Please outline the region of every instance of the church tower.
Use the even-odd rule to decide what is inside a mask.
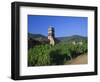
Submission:
[[[49,40],[51,45],[55,45],[55,32],[53,27],[51,26],[49,26],[48,31],[48,38]]]

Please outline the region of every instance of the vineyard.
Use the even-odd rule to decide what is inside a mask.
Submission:
[[[87,48],[87,42],[85,41],[83,41],[81,45],[79,44],[74,44],[65,42],[61,42],[57,44],[56,44],[53,46],[49,44],[45,44],[37,45],[33,47],[28,50],[28,66],[40,66],[55,65],[64,65],[65,63],[66,62],[73,59],[82,54],[87,53],[88,49]]]

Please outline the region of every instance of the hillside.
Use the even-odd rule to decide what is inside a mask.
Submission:
[[[49,44],[49,40],[48,40],[47,36],[45,36],[41,34],[36,34],[28,33],[28,49],[36,45],[45,44]],[[85,37],[77,35],[74,35],[72,36],[58,37],[55,38],[56,43],[63,42],[74,42],[72,41],[78,42],[83,41],[87,41],[87,37]]]
[[[53,46],[52,46],[48,43],[50,43],[47,37],[43,35],[39,34],[29,34],[28,37],[28,66],[40,66],[55,65],[64,65],[69,63],[70,64],[79,64],[83,63],[81,64],[87,63],[87,59],[86,61],[87,56],[86,55],[83,60],[83,56],[79,56],[86,53],[87,53],[88,49],[87,48],[87,38],[85,37],[76,35],[67,37],[56,37],[55,40],[57,41],[61,41],[57,43],[56,41],[56,44]],[[77,41],[78,42],[73,42],[73,41]],[[83,41],[84,39],[84,43]],[[69,61],[71,62],[68,62]]]
[[[28,33],[28,38],[31,38],[37,40],[46,40],[47,38],[47,37],[41,34],[36,34]]]
[[[87,40],[87,37],[76,35],[72,35],[74,36],[69,36],[61,37],[57,37],[55,38],[61,41],[73,41],[74,39],[74,41]],[[37,40],[47,40],[47,36],[45,36],[41,34],[36,34],[28,33],[28,38],[31,38]]]
[[[86,41],[87,39],[87,37],[76,35],[74,35],[72,36],[61,37],[57,37],[57,39],[59,39],[61,41],[65,42],[69,42],[76,41],[77,42],[82,41]]]
[[[46,36],[39,34],[34,34],[28,33],[28,49],[31,48],[36,45],[45,44],[49,42]]]

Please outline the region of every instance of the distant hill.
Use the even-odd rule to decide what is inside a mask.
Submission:
[[[36,34],[28,33],[28,49],[36,45],[44,44],[48,44],[49,42],[48,38],[45,36],[41,34]],[[87,37],[76,35],[71,36],[59,37],[57,37],[55,39],[56,43],[63,42],[74,42],[72,41],[78,42],[83,41],[87,41]]]
[[[76,35],[71,36],[61,37],[57,37],[58,40],[65,42],[66,40],[66,42],[75,41],[77,42],[87,40],[87,37]]]
[[[28,33],[28,49],[36,45],[44,44],[49,43],[49,41],[47,37],[43,35],[39,34],[36,34]]]
[[[28,33],[28,38],[31,38],[36,40],[40,40],[47,39],[47,37],[41,34],[36,34]]]

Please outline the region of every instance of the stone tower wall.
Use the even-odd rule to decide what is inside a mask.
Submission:
[[[53,27],[49,27],[48,30],[48,38],[50,42],[51,45],[55,45],[55,39],[54,41],[55,36],[54,29]]]

